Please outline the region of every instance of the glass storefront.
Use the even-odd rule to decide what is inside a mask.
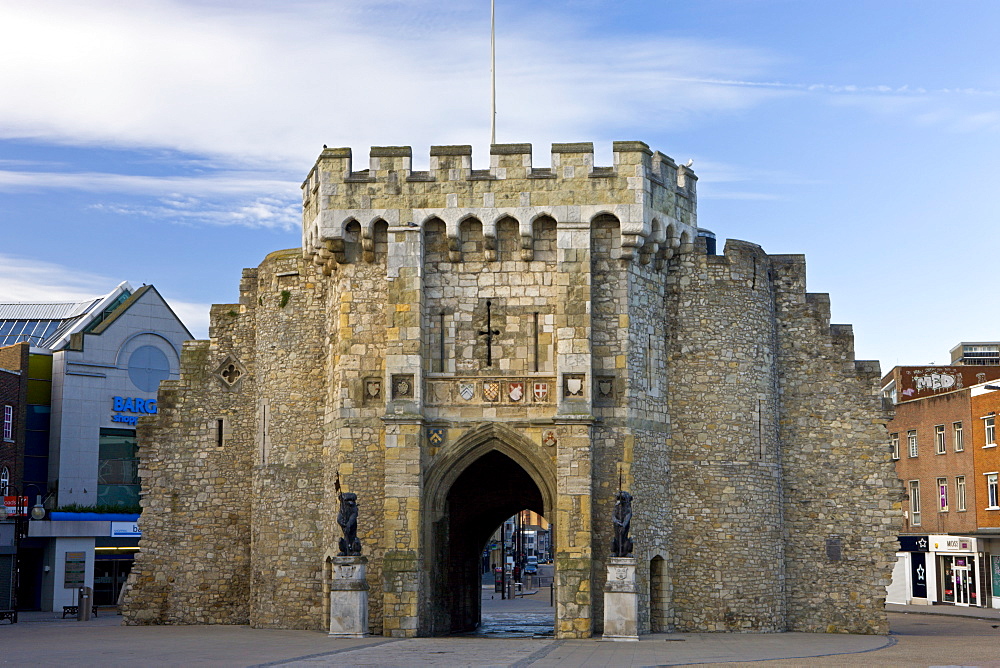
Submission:
[[[960,606],[978,605],[978,585],[976,575],[975,555],[939,555],[939,570],[940,574],[939,583],[941,588],[940,601],[950,603]]]
[[[131,570],[133,563],[131,556],[127,557],[104,558],[99,551],[95,557],[93,588],[94,604],[100,606],[113,606],[117,605],[118,596]]]
[[[132,508],[139,507],[139,488],[137,444],[134,430],[124,429],[100,428],[97,504],[103,506],[118,506]]]

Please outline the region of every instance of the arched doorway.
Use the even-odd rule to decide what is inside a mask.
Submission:
[[[481,621],[474,634],[481,637],[500,638],[532,638],[553,636],[555,631],[554,570],[550,541],[553,527],[545,517],[529,509],[523,509],[498,526],[483,550],[482,576]]]
[[[553,504],[552,464],[535,445],[503,427],[491,424],[474,431],[441,454],[429,474],[426,486],[425,560],[424,569],[426,586],[422,588],[422,635],[444,635],[474,630],[481,620],[482,574],[482,549],[498,526],[521,510],[528,509],[542,515],[550,515]]]

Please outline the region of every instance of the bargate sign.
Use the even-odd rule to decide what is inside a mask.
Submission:
[[[111,421],[123,423],[131,425],[136,425],[139,415],[152,414],[157,414],[157,399],[145,399],[137,397],[124,397],[116,396],[112,398],[112,410],[118,413],[111,416]],[[131,413],[134,415],[124,415],[121,413]]]

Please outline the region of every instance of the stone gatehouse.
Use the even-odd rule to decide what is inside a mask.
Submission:
[[[303,184],[303,248],[274,252],[243,274],[238,303],[213,306],[210,340],[185,343],[180,379],[161,384],[158,413],[139,426],[144,500],[141,548],[124,614],[128,624],[216,623],[304,629],[326,629],[329,561],[337,545],[335,477],[360,499],[360,537],[369,560],[371,631],[390,636],[436,635],[469,629],[480,620],[479,554],[497,525],[524,507],[542,514],[554,525],[556,636],[570,639],[600,632],[605,565],[610,553],[612,500],[619,484],[635,496],[632,530],[639,567],[641,630],[888,632],[883,606],[901,513],[899,487],[889,458],[878,392],[879,364],[854,361],[851,327],[830,324],[828,296],[806,292],[803,256],[767,254],[755,244],[732,240],[716,255],[713,235],[697,226],[695,174],[640,142],[615,142],[613,166],[595,167],[592,144],[553,144],[550,168],[532,168],[530,144],[492,145],[489,170],[473,170],[470,146],[432,146],[429,171],[412,171],[410,147],[372,147],[369,169],[355,170],[350,149],[325,149]]]

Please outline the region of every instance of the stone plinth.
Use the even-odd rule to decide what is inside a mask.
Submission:
[[[636,588],[636,559],[632,557],[611,557],[607,565],[608,571],[607,582],[604,588],[604,631],[602,639],[609,641],[638,641],[638,594]]]
[[[332,558],[332,572],[330,584],[330,617],[329,636],[347,638],[361,638],[368,636],[368,592],[369,588],[366,578],[367,558],[363,556],[340,556]]]

